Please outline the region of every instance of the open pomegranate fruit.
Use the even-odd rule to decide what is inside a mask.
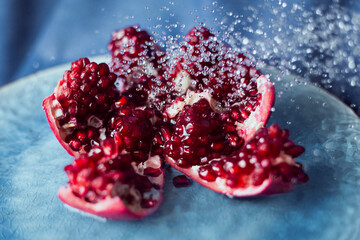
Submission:
[[[110,67],[104,63],[97,64],[84,58],[75,61],[59,82],[53,94],[43,100],[43,106],[51,128],[61,145],[75,158],[72,164],[64,167],[69,179],[68,185],[60,189],[59,198],[68,205],[92,214],[112,219],[137,219],[150,215],[158,209],[163,199],[164,167],[165,162],[210,189],[231,196],[244,196],[265,195],[291,191],[296,184],[307,182],[308,178],[303,169],[294,159],[304,152],[304,148],[293,143],[289,138],[289,132],[276,125],[265,128],[274,100],[274,86],[246,56],[231,49],[222,43],[205,27],[193,28],[184,39],[176,57],[170,57],[165,54],[146,31],[135,26],[114,32],[109,47],[112,59]],[[173,181],[176,186],[185,186],[191,183],[184,175]]]
[[[68,205],[92,214],[111,219],[124,220],[129,220],[141,218],[149,215],[158,209],[163,199],[162,190],[164,183],[164,173],[161,167],[162,164],[159,156],[154,156],[142,162],[136,162],[131,154],[118,154],[116,143],[109,139],[100,146],[92,148],[89,153],[81,155],[74,160],[72,164],[65,167],[65,170],[69,178],[69,184],[65,187],[61,187],[59,191],[59,198]]]

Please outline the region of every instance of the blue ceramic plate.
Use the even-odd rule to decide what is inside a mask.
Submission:
[[[298,159],[303,165],[310,178],[308,183],[297,187],[294,192],[275,196],[240,199],[232,199],[202,187],[195,183],[189,188],[176,189],[170,179],[179,173],[175,171],[168,171],[165,189],[165,200],[158,212],[146,219],[132,222],[106,221],[89,217],[70,210],[57,198],[58,187],[66,184],[67,178],[62,168],[73,160],[59,144],[50,130],[41,106],[43,98],[51,93],[65,70],[71,66],[67,64],[37,73],[15,82],[0,89],[0,239],[182,239],[305,239],[360,239],[360,120],[351,110],[338,100],[319,89],[312,86],[296,85],[283,90],[279,83],[276,87],[278,92],[283,91],[282,97],[276,99],[275,110],[268,123],[278,123],[282,127],[291,129],[291,138],[297,143],[305,146],[307,151]],[[100,61],[108,59],[97,58],[92,60]]]

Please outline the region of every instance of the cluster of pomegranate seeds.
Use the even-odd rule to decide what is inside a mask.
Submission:
[[[119,93],[114,85],[117,77],[114,73],[110,72],[108,65],[104,63],[98,64],[94,62],[90,62],[88,58],[82,58],[72,63],[70,70],[66,71],[63,77],[60,81],[54,93],[56,99],[61,106],[61,111],[56,113],[58,123],[62,129],[68,133],[63,141],[69,144],[70,148],[75,151],[79,151],[83,149],[88,152],[92,146],[91,141],[99,142],[99,130],[103,125],[104,117],[115,100],[119,98]]]
[[[230,187],[236,187],[245,188],[249,186],[257,186],[262,184],[265,179],[274,179],[280,177],[284,182],[299,183],[303,183],[307,181],[308,177],[304,172],[301,165],[293,161],[294,158],[302,154],[305,150],[302,146],[296,145],[289,139],[289,131],[280,129],[278,125],[273,125],[268,128],[263,128],[258,131],[254,137],[242,147],[240,151],[236,151],[230,156],[215,159],[205,166],[199,167],[199,176],[206,181],[214,181],[218,178],[226,179],[225,183]]]
[[[168,99],[173,99],[176,95],[174,89],[174,84],[169,80],[165,79],[164,75],[166,67],[166,60],[165,53],[161,50],[159,46],[155,44],[151,36],[145,31],[140,29],[139,26],[130,27],[114,32],[112,36],[112,40],[107,47],[111,52],[112,59],[111,64],[112,69],[119,77],[120,88],[126,96],[138,106],[147,104],[158,109],[162,109]]]
[[[69,178],[69,185],[75,195],[87,202],[96,203],[102,200],[116,196],[120,197],[125,204],[131,206],[140,206],[143,208],[149,208],[154,206],[159,199],[154,190],[158,190],[160,186],[150,181],[148,177],[137,173],[132,165],[133,159],[132,154],[124,154],[112,156],[108,154],[114,153],[116,147],[114,142],[107,140],[104,145],[94,147],[88,154],[84,154],[74,160],[72,164],[65,167],[65,170]],[[157,170],[162,171],[158,169],[152,169],[152,171]]]
[[[115,103],[115,107],[111,114],[109,121],[108,128],[108,135],[112,138],[114,138],[119,148],[119,152],[125,151],[132,154],[134,160],[138,161],[142,161],[147,159],[150,151],[152,140],[154,136],[154,132],[152,127],[151,118],[153,117],[154,113],[152,109],[141,107],[136,107],[136,108],[132,105],[127,103],[126,97],[122,97],[119,101]]]
[[[202,89],[204,85],[207,85],[209,77],[217,63],[220,50],[224,46],[217,42],[215,37],[207,28],[203,27],[194,27],[186,36],[184,41],[180,44],[181,46],[182,53],[179,57],[176,69],[171,75],[177,75],[179,71],[184,70],[189,74],[191,79],[196,80],[195,88]]]
[[[208,101],[204,98],[191,105],[186,105],[176,117],[176,123],[174,126],[174,132],[165,145],[165,153],[172,158],[177,160],[177,165],[181,167],[186,168],[196,165],[203,165],[216,156],[227,155],[240,148],[243,143],[243,139],[237,135],[235,128],[226,129],[226,127],[220,119],[219,114],[214,112],[211,108]]]
[[[134,77],[136,80],[145,74],[153,75],[154,71],[158,71],[161,75],[163,71],[163,64],[165,60],[164,53],[154,42],[151,36],[145,31],[140,29],[138,25],[133,27],[128,27],[124,29],[116,31],[112,34],[112,41],[109,43],[108,48],[110,50],[112,59],[111,66],[114,72],[118,74],[122,78],[126,80],[125,84],[133,81]]]
[[[157,109],[158,111],[162,111],[164,107],[170,99],[174,99],[177,95],[172,82],[167,80],[160,75],[156,76],[147,76],[145,75],[141,77],[123,92],[122,95],[126,97],[137,106],[142,106],[146,105],[149,107]]]
[[[247,110],[247,115],[256,108],[259,101],[259,93],[258,93],[256,80],[261,76],[261,73],[256,69],[254,64],[245,56],[242,54],[233,53],[228,50],[220,59],[216,69],[210,77],[209,86],[212,95],[214,99],[220,102],[223,107],[229,107],[234,104],[241,105],[241,109]]]

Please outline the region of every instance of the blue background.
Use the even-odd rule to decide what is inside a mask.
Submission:
[[[164,6],[169,6],[169,1],[156,0],[106,1],[85,0],[73,1],[69,0],[55,1],[32,0],[27,1],[15,0],[2,0],[0,4],[0,86],[37,71],[66,62],[70,62],[85,56],[90,57],[107,53],[107,44],[113,31],[137,23],[145,28],[155,25],[157,16],[163,19],[169,19],[169,12],[158,10]],[[212,5],[213,1],[193,1],[187,0],[175,1],[171,9],[175,16],[170,18],[170,22],[179,22],[186,25],[182,33],[178,27],[172,34],[184,34],[194,25],[193,20],[196,14],[200,19],[208,19],[207,26],[211,25],[216,14],[211,14],[207,11],[200,11],[205,6]],[[359,88],[352,88],[340,81],[329,90],[348,104],[353,103],[360,106]],[[249,5],[255,6],[264,2],[259,0],[248,1],[244,0],[218,0],[218,6],[224,6],[223,12],[231,11],[238,14],[247,14],[243,9]],[[302,1],[288,0],[287,4],[299,2],[307,9],[321,5],[328,7],[335,3],[330,0],[308,0]],[[360,11],[360,1],[338,1],[339,5],[352,11]],[[189,10],[198,10],[195,15],[189,15]],[[280,2],[269,0],[267,3],[276,5]],[[356,112],[360,113],[359,107],[355,107]],[[316,82],[321,80],[311,79]],[[346,91],[341,90],[346,87]],[[268,14],[264,11],[263,15]],[[160,30],[165,28],[161,26]]]

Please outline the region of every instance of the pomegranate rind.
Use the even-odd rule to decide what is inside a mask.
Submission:
[[[54,92],[53,94],[45,98],[43,101],[42,107],[45,112],[50,128],[54,134],[56,138],[59,142],[64,148],[71,156],[76,156],[77,154],[77,152],[73,151],[70,147],[62,138],[60,134],[59,126],[58,125],[54,115],[54,109],[52,106],[54,102],[54,100],[56,100]],[[60,104],[59,107],[61,107]]]
[[[155,183],[159,186],[158,193],[158,197],[156,201],[155,205],[149,208],[143,208],[140,206],[130,206],[125,204],[119,196],[108,197],[96,203],[92,203],[85,200],[77,196],[73,191],[71,187],[70,183],[66,186],[59,187],[58,195],[59,199],[66,204],[74,208],[93,215],[104,218],[115,220],[134,220],[143,218],[151,215],[158,210],[164,199],[163,194],[165,170],[161,168],[161,172],[159,176],[153,177],[147,177],[151,182]],[[117,152],[101,160],[107,160],[109,161],[116,156],[117,156]],[[159,163],[161,164],[159,156],[153,156],[148,159],[148,161],[152,161],[158,159]],[[142,172],[136,169],[137,174],[144,176]]]
[[[237,123],[237,129],[238,135],[244,138],[245,142],[252,138],[255,134],[260,128],[264,127],[270,115],[271,109],[274,104],[275,94],[275,89],[273,83],[267,78],[262,74],[257,80],[257,85],[258,93],[261,94],[261,99],[257,107],[242,124]]]
[[[170,157],[166,157],[166,162],[174,168],[189,177],[203,186],[216,192],[230,196],[239,197],[244,197],[261,196],[277,194],[289,192],[293,191],[295,187],[294,183],[282,181],[281,177],[274,178],[269,178],[263,181],[262,185],[255,186],[251,186],[244,188],[233,188],[226,185],[224,179],[218,177],[214,182],[209,182],[200,178],[198,171],[198,165],[190,168],[182,168],[177,165],[175,160]]]
[[[155,206],[151,208],[146,209],[142,209],[135,212],[130,210],[122,201],[120,197],[115,197],[106,199],[101,201],[97,203],[90,203],[83,200],[78,197],[74,194],[69,186],[64,187],[60,187],[58,194],[59,199],[66,204],[72,207],[91,214],[101,217],[114,220],[135,220],[143,218],[152,215],[156,211],[157,211],[163,201],[163,196],[161,191],[160,197]]]

